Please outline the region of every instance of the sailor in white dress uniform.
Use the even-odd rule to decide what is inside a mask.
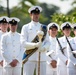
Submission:
[[[0,35],[0,75],[3,75],[3,58],[1,54],[2,54],[1,49],[1,39],[2,35],[6,34],[7,33],[8,25],[8,19],[10,19],[6,16],[2,16],[1,18],[0,16],[0,28],[1,26]]]
[[[20,33],[19,33],[16,31],[17,29],[18,22],[21,21],[17,18],[13,17],[9,19],[9,25],[10,31],[6,34],[2,36],[1,41],[1,46],[2,54],[4,58],[4,66],[3,64],[4,68],[4,75],[21,75],[22,60],[22,58],[24,51],[20,41]]]
[[[57,50],[56,50],[57,52],[56,51],[58,59],[57,61],[59,61],[57,62],[57,75],[67,75],[67,62],[68,62],[68,57],[67,57],[67,41],[66,41],[66,36],[68,38],[68,40],[71,39],[70,34],[71,33],[71,23],[68,22],[66,22],[61,25],[61,28],[64,35],[64,36],[61,37],[59,38],[59,42],[60,42],[62,49],[61,50],[59,44],[57,44]],[[63,50],[62,50],[63,49]]]
[[[24,64],[24,68],[23,75],[33,75],[34,74],[34,70],[36,70],[36,74],[38,74],[38,55],[39,51],[41,52],[40,65],[40,75],[46,75],[46,50],[47,50],[49,46],[48,41],[48,39],[45,39],[43,42],[42,44],[42,42],[34,43],[32,41],[35,37],[36,36],[38,31],[41,31],[41,25],[43,24],[39,23],[39,19],[40,13],[42,10],[43,9],[39,6],[32,6],[29,10],[30,16],[31,18],[31,22],[27,24],[22,27],[21,36],[21,40],[24,47],[28,50],[29,49],[33,49],[37,47],[40,47],[41,44],[41,48],[39,49],[38,50],[38,51],[37,51],[31,56],[30,57],[26,63]]]
[[[54,23],[50,23],[48,26],[49,39],[48,40],[50,41],[50,45],[49,49],[48,49],[46,54],[47,58],[46,72],[46,75],[57,75],[57,60],[56,49],[56,45],[57,41],[56,37],[59,29],[59,25],[58,24],[53,22]]]
[[[69,45],[69,43],[67,48],[68,58],[68,64],[67,65],[68,69],[67,67],[68,73],[68,75],[76,75],[76,23],[74,24],[73,25],[73,30],[75,37],[72,38],[69,42],[72,48],[72,50]]]

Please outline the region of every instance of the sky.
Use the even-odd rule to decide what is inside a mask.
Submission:
[[[65,14],[72,8],[71,4],[73,0],[67,0],[63,1],[57,0],[37,0],[42,3],[44,2],[48,4],[53,4],[60,7],[60,11]],[[18,0],[9,0],[9,5],[11,9],[12,7],[17,5],[18,4]],[[5,8],[7,3],[6,1],[8,0],[0,0],[2,1],[1,3]]]
[[[72,8],[71,3],[74,1],[72,0],[67,0],[63,1],[57,0],[39,0],[39,2],[44,2],[49,4],[53,4],[60,7],[60,9],[62,13],[66,13]]]

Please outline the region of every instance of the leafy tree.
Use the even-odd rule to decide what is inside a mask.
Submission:
[[[28,9],[31,7],[27,4],[26,3],[26,2],[30,3],[32,7],[33,4],[34,6],[36,2],[37,4],[37,0],[20,0],[18,6],[13,7],[10,11],[11,15],[11,17],[15,16],[19,18],[20,18],[21,21],[20,21],[18,30],[20,33],[22,26],[23,25],[29,22],[30,20],[29,14],[28,13]]]
[[[76,14],[76,13],[68,15],[62,14],[57,14],[55,13],[52,17],[52,22],[55,22],[60,25],[59,26],[61,26],[61,24],[65,22],[69,22],[73,24],[76,22],[76,16],[75,18]],[[59,36],[63,35],[62,34],[60,30],[58,37]],[[73,32],[72,34],[71,32],[71,36],[74,36]]]
[[[60,12],[59,9],[60,11],[59,7],[56,6],[51,4],[41,3],[40,5],[43,9],[42,14],[45,18],[47,20],[43,21],[46,25],[47,24],[50,23],[52,18],[51,15],[53,15],[55,13],[59,13]],[[43,19],[44,19],[44,18],[43,17]]]
[[[16,6],[10,9],[10,17],[16,17],[20,18],[21,22],[20,20],[18,31],[19,32],[20,32],[23,25],[29,22],[30,22],[31,19],[30,18],[28,13],[28,9],[33,5],[40,5],[43,9],[43,10],[40,17],[40,22],[47,25],[47,24],[51,22],[52,19],[51,14],[52,16],[55,12],[58,13],[60,12],[59,9],[60,8],[54,5],[49,5],[45,3],[40,3],[36,0],[19,0],[19,4]],[[5,13],[1,15],[7,15],[7,11],[5,7]],[[30,4],[31,5],[28,4],[29,2]],[[28,2],[27,4],[25,3]],[[3,10],[3,12],[4,12],[4,11]]]

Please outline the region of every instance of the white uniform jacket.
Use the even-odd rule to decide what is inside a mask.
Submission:
[[[68,58],[68,63],[67,67],[74,67],[76,64],[76,58],[74,57],[72,52],[69,46],[69,44],[67,48]],[[76,51],[76,37],[75,37],[71,39],[70,42],[71,46],[74,51]],[[76,55],[76,54],[75,53],[75,55]]]
[[[3,34],[6,34],[1,31],[0,32],[0,63],[3,59],[3,58],[1,54],[2,54],[1,49],[1,38]],[[7,32],[6,31],[6,33],[7,33]]]
[[[40,31],[41,25],[39,22],[37,23],[33,21],[31,21],[31,22],[23,26],[21,33],[21,41],[24,47],[25,47],[26,44],[30,42],[31,44],[31,42],[35,37],[37,35],[37,31]],[[38,54],[39,52],[38,51],[34,53],[29,59],[29,61],[38,61]],[[42,45],[47,47],[45,47],[46,49],[47,50],[49,46],[48,40],[47,36]],[[41,52],[41,59],[39,60],[43,61],[46,61],[46,52]]]
[[[46,54],[47,56],[47,64],[50,64],[52,60],[56,60],[57,61],[56,48],[57,43],[56,45],[57,41],[55,36],[55,38],[52,38],[50,35],[49,37],[50,45],[49,49]],[[48,52],[51,53],[49,57]],[[50,56],[51,56],[51,57],[50,58]],[[52,69],[52,66],[51,67]],[[54,69],[55,69],[55,68],[54,67]]]
[[[56,49],[57,52],[57,56],[58,58],[57,62],[58,60],[57,65],[67,66],[66,65],[66,61],[68,60],[67,53],[67,44],[66,37],[64,36],[60,38],[59,37],[59,41],[62,47],[62,48],[66,48],[63,50],[64,54],[62,53],[60,49],[59,44],[57,44],[57,51]],[[70,38],[72,37],[68,37],[68,41]]]
[[[49,49],[46,54],[47,56],[48,54],[47,59],[47,63],[50,64],[51,62],[51,60],[57,60],[56,49],[56,42],[57,44],[56,38],[51,38],[53,37],[49,36],[50,45]],[[52,57],[49,57],[48,52],[52,54],[49,55]]]
[[[20,34],[16,32],[14,33],[13,34],[10,30],[10,32],[2,36],[1,41],[1,46],[2,54],[4,58],[4,67],[10,67],[10,65],[9,65],[12,61],[13,59],[17,59],[19,62],[17,66],[19,67],[23,66],[21,65],[22,61],[22,58],[24,51],[20,41]]]

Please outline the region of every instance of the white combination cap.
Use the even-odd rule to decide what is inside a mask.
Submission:
[[[63,22],[65,23],[61,24],[61,30],[63,30],[65,28],[72,28],[72,24],[69,22]]]
[[[0,17],[0,22],[3,23],[8,23],[9,17],[5,16],[1,16],[3,17]]]
[[[53,22],[49,24],[48,24],[47,28],[49,31],[49,28],[53,27],[51,28],[56,27],[57,27],[57,28],[59,32],[59,25],[57,23]]]
[[[28,11],[29,13],[34,12],[41,12],[42,10],[43,9],[39,6],[33,6],[31,7],[30,7]]]
[[[20,19],[15,17],[11,17],[10,19],[9,17],[9,24],[13,24],[16,25],[20,20]]]
[[[75,22],[72,26],[73,29],[76,29],[76,24]]]

